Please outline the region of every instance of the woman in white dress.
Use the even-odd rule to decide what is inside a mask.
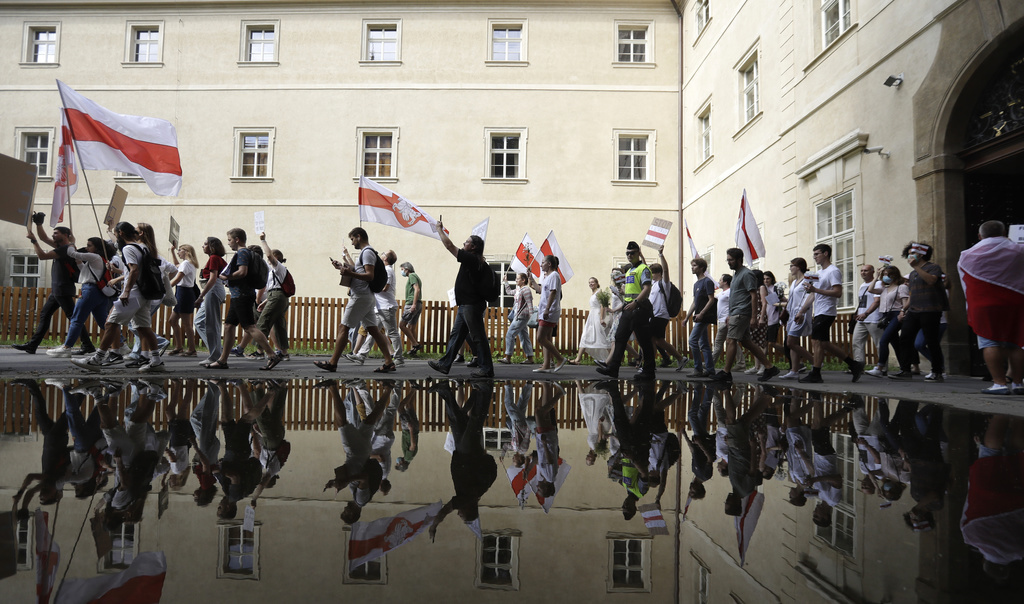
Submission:
[[[609,454],[614,455],[619,449],[619,443],[614,433],[613,420],[613,406],[611,396],[605,392],[578,380],[576,382],[580,406],[588,432],[587,440],[589,449],[585,460],[588,466],[594,465],[598,455],[606,456]]]
[[[585,352],[594,359],[605,360],[612,347],[608,330],[608,308],[599,301],[600,284],[596,278],[591,277],[588,283],[592,293],[590,300],[590,311],[585,323],[581,339],[578,346],[579,350],[576,358],[568,362],[573,365],[579,365]]]

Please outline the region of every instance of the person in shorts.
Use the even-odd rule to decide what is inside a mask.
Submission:
[[[403,310],[399,327],[402,332],[412,345],[406,352],[406,356],[415,357],[422,348],[422,344],[417,340],[415,328],[422,310],[422,280],[416,273],[412,263],[404,262],[400,266],[403,277],[407,278]]]
[[[804,288],[807,293],[813,293],[814,297],[804,302],[797,314],[798,318],[803,320],[809,307],[813,304],[813,318],[811,324],[811,337],[813,360],[813,368],[811,372],[797,381],[804,383],[822,383],[821,369],[826,352],[844,361],[848,366],[852,374],[852,382],[858,382],[864,370],[865,363],[857,361],[847,354],[844,350],[830,341],[830,330],[836,319],[838,299],[842,296],[843,286],[842,275],[838,267],[831,263],[832,248],[826,244],[818,244],[813,249],[813,259],[821,267],[815,279],[805,277]]]
[[[753,273],[743,265],[744,252],[737,248],[731,248],[726,251],[729,268],[734,270],[730,294],[725,366],[712,379],[717,382],[728,383],[732,382],[731,369],[736,359],[737,351],[740,345],[747,349],[751,354],[765,369],[759,381],[767,381],[779,374],[779,370],[768,360],[760,346],[753,342],[750,331],[752,324],[756,325],[760,318],[752,316],[756,300],[760,294],[756,279]]]

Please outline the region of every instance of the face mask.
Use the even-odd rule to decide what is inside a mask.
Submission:
[[[403,278],[408,276],[408,272],[403,270],[402,273]]]
[[[892,283],[892,278],[888,276],[883,276],[882,278],[882,282],[887,285]]]

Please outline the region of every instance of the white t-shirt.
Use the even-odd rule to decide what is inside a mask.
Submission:
[[[195,284],[196,274],[196,268],[189,260],[184,260],[177,267],[176,272],[182,273],[183,277],[178,283],[178,286],[185,288],[190,288]]]
[[[650,299],[653,307],[653,316],[657,318],[668,319],[670,318],[667,305],[667,298],[670,288],[666,286],[664,278],[653,281],[650,295]]]
[[[861,314],[874,303],[877,295],[866,291],[872,285],[868,283],[862,283],[858,291],[858,305],[857,314]],[[880,306],[864,318],[864,323],[876,323],[881,319]],[[860,298],[864,298],[864,305],[862,306],[859,304]]]
[[[818,278],[814,285],[815,289],[825,291],[829,290],[836,285],[842,285],[842,276],[838,267],[833,264],[827,268],[823,269],[818,272]],[[815,296],[813,304],[813,316],[825,315],[833,317],[837,315],[837,306],[839,298],[819,294]]]
[[[381,310],[385,310],[394,309],[397,305],[395,293],[396,289],[396,279],[395,272],[392,266],[385,264],[387,275],[387,286],[385,290],[379,293],[375,293],[377,308]]]
[[[141,265],[144,255],[148,252],[148,248],[145,244],[139,243],[132,243],[124,246],[121,251],[124,257],[124,270],[128,271],[131,265]],[[130,295],[137,295],[139,286],[137,278],[130,291]]]
[[[539,309],[539,319],[551,322],[557,322],[560,314],[561,286],[560,274],[556,271],[552,271],[542,277],[541,285],[542,287],[538,309]],[[554,300],[551,305],[550,312],[545,314],[550,296],[554,296]]]
[[[717,313],[717,321],[719,325],[725,323],[729,315],[729,303],[731,292],[731,288],[721,291],[718,296]]]
[[[266,293],[275,290],[281,289],[283,283],[287,273],[287,269],[284,264],[278,262],[275,266],[271,266],[269,262],[267,262],[268,270],[268,276],[266,286]]]
[[[804,287],[805,279],[801,279],[792,283],[790,289],[790,296],[787,305],[787,309],[790,317],[787,326],[787,331],[795,331],[800,328],[809,323],[809,319],[805,316],[799,326],[796,322],[796,316],[802,307],[808,293]]]

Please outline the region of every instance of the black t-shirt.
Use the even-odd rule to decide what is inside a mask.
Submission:
[[[75,286],[76,278],[72,272],[72,268],[76,266],[76,261],[67,255],[67,250],[71,245],[67,244],[54,249],[57,256],[52,262],[51,279],[51,286],[55,295],[74,295],[76,291]]]
[[[481,257],[460,248],[457,254],[457,259],[460,264],[460,268],[455,283],[455,296],[457,305],[470,304],[486,304],[486,293],[493,280],[493,271],[486,262],[480,262]]]
[[[710,298],[714,296],[714,291],[715,287],[713,282],[709,277],[705,276],[695,282],[693,287],[694,307],[696,313],[700,313],[708,303]],[[716,316],[704,317],[704,322],[710,323],[715,321]]]

